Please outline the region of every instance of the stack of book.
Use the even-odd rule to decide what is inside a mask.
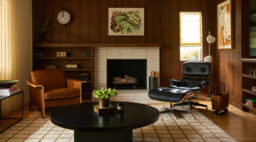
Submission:
[[[5,97],[5,96],[9,96],[16,93],[20,91],[20,89],[15,87],[10,87],[12,88],[0,88],[0,96]]]
[[[66,68],[69,69],[77,69],[78,68],[78,64],[66,64]]]

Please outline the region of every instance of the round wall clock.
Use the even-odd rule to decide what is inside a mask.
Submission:
[[[68,12],[64,10],[63,10],[59,12],[57,16],[57,19],[60,24],[64,24],[64,25],[69,23],[71,18],[71,17],[69,13],[70,12]]]

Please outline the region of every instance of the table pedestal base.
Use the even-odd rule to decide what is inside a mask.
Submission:
[[[74,133],[74,138],[75,142],[86,142],[84,141],[93,142],[132,142],[132,129],[127,129],[129,130],[123,130],[111,131],[99,132],[81,131],[75,130]]]

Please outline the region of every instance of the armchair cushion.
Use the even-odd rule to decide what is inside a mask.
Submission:
[[[51,89],[46,91],[45,94],[45,100],[51,100],[60,99],[69,98],[76,97],[80,95],[80,89],[74,88],[60,88],[56,89]]]

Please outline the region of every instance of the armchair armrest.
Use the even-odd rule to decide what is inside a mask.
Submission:
[[[181,82],[180,84],[180,81],[173,79],[168,80],[170,81],[171,85],[180,86]]]
[[[82,88],[82,84],[87,83],[87,81],[83,81],[74,79],[67,79],[67,88],[74,88],[81,89]]]
[[[40,84],[34,83],[30,81],[27,81],[27,84],[32,87],[35,88],[40,88],[44,90],[44,86]]]
[[[67,79],[67,88],[75,88],[80,89],[80,103],[82,103],[83,87],[82,89],[83,84],[87,83],[87,81],[83,81],[74,79]]]
[[[32,81],[27,81],[27,84],[31,87],[29,92],[30,96],[30,110],[31,108],[31,101],[33,101],[33,103],[38,104],[42,107],[45,107],[44,100],[44,93],[45,89],[43,85],[36,83],[30,82]]]

